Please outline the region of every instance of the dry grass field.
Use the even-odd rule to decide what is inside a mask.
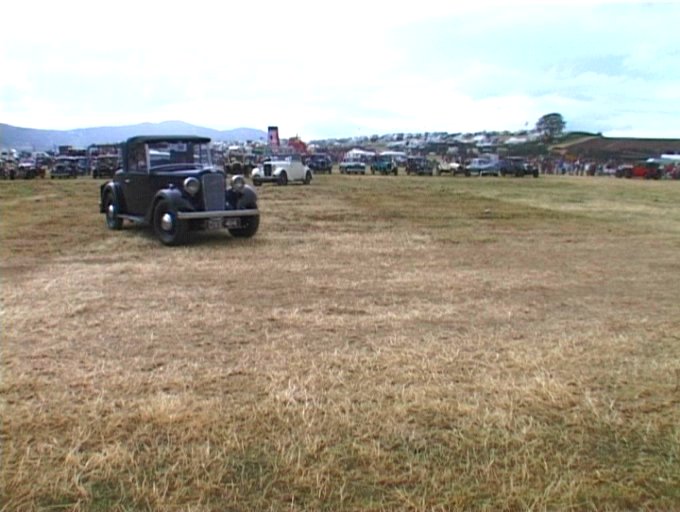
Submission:
[[[317,176],[312,185],[260,188],[261,231],[251,240],[232,239],[227,233],[198,233],[186,247],[164,248],[146,229],[130,226],[119,232],[108,232],[98,211],[98,180],[0,182],[0,233],[2,322],[0,510],[147,510],[202,511],[247,510],[679,510],[680,501],[680,184],[579,177],[504,178],[341,176]]]

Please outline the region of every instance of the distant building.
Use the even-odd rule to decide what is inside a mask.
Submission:
[[[663,154],[680,154],[680,139],[657,139],[635,138],[613,138],[598,136],[587,136],[573,141],[551,146],[551,152],[569,159],[589,159],[605,161],[613,159],[623,161],[636,161]]]

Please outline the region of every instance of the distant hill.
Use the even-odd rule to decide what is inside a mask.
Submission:
[[[215,141],[238,141],[267,140],[267,133],[262,130],[247,128],[240,128],[222,131],[193,125],[180,121],[168,121],[160,123],[144,123],[135,125],[108,127],[85,128],[70,130],[47,130],[17,127],[0,123],[0,146],[19,149],[28,149],[36,151],[41,151],[54,149],[60,145],[69,145],[80,148],[85,148],[91,144],[117,143],[136,135],[168,135],[172,134],[208,136]]]

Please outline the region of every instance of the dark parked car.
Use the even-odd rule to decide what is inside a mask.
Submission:
[[[321,173],[325,173],[332,174],[332,160],[330,156],[326,154],[312,154],[309,158],[307,162],[307,166],[316,174]]]
[[[251,237],[257,232],[259,225],[259,213],[256,194],[241,175],[232,176],[228,186],[223,170],[212,167],[209,148],[210,138],[192,136],[137,136],[127,140],[122,146],[122,169],[114,174],[114,178],[100,187],[100,212],[105,214],[107,227],[113,230],[121,229],[124,220],[151,226],[162,243],[166,245],[177,245],[185,242],[191,230],[226,228],[234,237]]]
[[[93,170],[92,171],[92,177],[96,179],[104,177],[112,178],[120,165],[119,157],[116,155],[101,155],[96,157]]]
[[[56,157],[54,165],[50,171],[50,178],[77,178],[79,172],[78,167],[78,158],[70,156],[62,156],[64,155]]]
[[[539,175],[538,168],[531,166],[524,157],[509,157],[500,161],[499,168],[501,176],[512,175],[510,176],[522,177],[528,174],[533,175],[536,179]]]
[[[18,166],[16,168],[15,177],[18,179],[31,179],[35,178],[38,174],[36,166],[35,161],[31,160],[24,160],[19,162]]]
[[[412,156],[407,158],[406,167],[406,172],[409,176],[411,174],[424,175],[434,175],[437,163],[424,157],[420,156]]]
[[[396,162],[394,158],[390,156],[386,155],[380,155],[375,159],[371,165],[371,174],[379,173],[385,175],[391,174],[396,175],[398,174],[398,167]]]

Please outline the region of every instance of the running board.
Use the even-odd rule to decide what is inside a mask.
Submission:
[[[145,220],[143,216],[138,216],[126,214],[118,214],[117,217],[121,219],[126,220],[133,222],[137,224],[141,224],[145,223]]]

